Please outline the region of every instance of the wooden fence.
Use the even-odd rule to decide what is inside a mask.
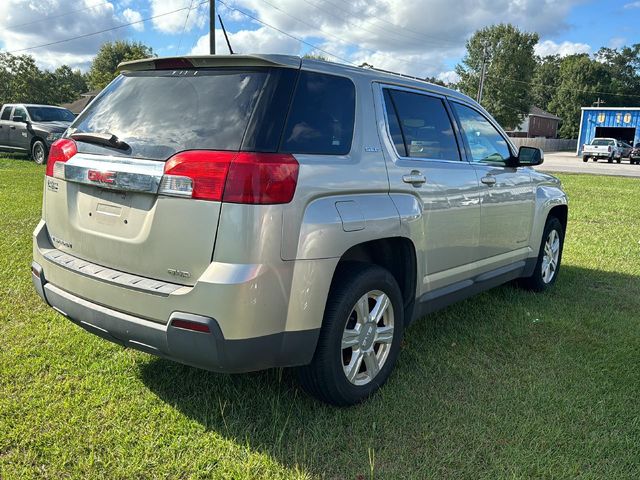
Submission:
[[[577,147],[577,139],[561,139],[539,138],[526,138],[510,137],[511,141],[519,148],[521,146],[529,146],[539,148],[546,152],[571,151],[576,151]]]

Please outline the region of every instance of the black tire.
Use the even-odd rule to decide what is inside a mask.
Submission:
[[[47,148],[45,144],[42,140],[35,140],[32,145],[31,150],[31,157],[34,162],[41,165],[46,163],[48,156],[48,152]]]
[[[616,161],[619,165],[622,161],[622,157],[618,157],[620,158],[616,159]]]
[[[597,162],[598,161],[597,157],[594,157],[593,160],[593,162]]]
[[[611,157],[608,157],[607,160],[608,163],[613,163],[614,159],[612,155]]]
[[[583,162],[586,162],[584,163],[588,162],[589,158],[590,157],[587,156],[583,157]]]
[[[402,296],[396,280],[388,271],[376,265],[354,262],[347,262],[339,265],[330,289],[321,330],[313,360],[309,365],[298,368],[299,381],[306,392],[324,402],[338,406],[349,406],[362,402],[378,390],[386,381],[394,368],[402,340],[404,325]],[[358,300],[371,291],[380,291],[388,296],[393,316],[393,333],[391,342],[387,346],[373,342],[370,348],[388,348],[386,359],[376,375],[364,385],[356,385],[349,380],[345,372],[345,355],[354,355],[354,350],[342,348],[343,335],[348,322],[355,322],[355,310]],[[369,368],[362,359],[361,365],[356,372]]]
[[[539,253],[535,267],[531,276],[519,279],[518,283],[521,287],[538,292],[546,291],[554,285],[557,279],[561,266],[562,255],[564,240],[564,229],[562,224],[556,217],[550,216],[547,219],[543,233]],[[543,265],[546,242],[553,230],[557,232],[559,239],[559,248],[557,264],[553,275],[549,281],[545,281],[543,274]]]

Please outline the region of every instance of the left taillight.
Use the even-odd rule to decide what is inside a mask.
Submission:
[[[63,138],[56,141],[51,145],[47,161],[46,176],[64,179],[64,164],[77,153],[77,145],[75,140]]]

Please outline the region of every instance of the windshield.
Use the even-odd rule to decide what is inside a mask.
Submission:
[[[592,143],[593,146],[607,146],[614,145],[614,141],[613,140],[601,139],[595,139]]]
[[[26,107],[33,122],[50,122],[57,121],[72,122],[75,118],[74,114],[70,111],[64,108],[46,107]]]
[[[139,158],[165,160],[180,151],[195,149],[239,150],[244,134],[257,101],[270,74],[270,69],[242,69],[219,68],[191,70],[162,70],[124,73],[108,86],[78,118],[69,133],[95,132],[112,134],[132,148],[127,155]],[[88,151],[97,147],[85,144],[81,147]]]

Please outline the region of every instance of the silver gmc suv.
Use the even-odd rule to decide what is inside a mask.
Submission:
[[[297,367],[304,390],[326,402],[345,406],[364,400],[384,384],[396,363],[404,331],[413,320],[466,297],[512,280],[532,290],[545,291],[558,277],[567,218],[567,198],[558,179],[529,168],[543,162],[541,150],[524,147],[517,151],[499,125],[473,100],[457,92],[403,76],[296,57],[272,55],[235,55],[150,59],[121,64],[121,74],[90,105],[51,148],[46,171],[42,219],[34,232],[32,279],[38,294],[53,308],[88,331],[116,343],[196,367],[221,372],[244,372],[275,367]]]

